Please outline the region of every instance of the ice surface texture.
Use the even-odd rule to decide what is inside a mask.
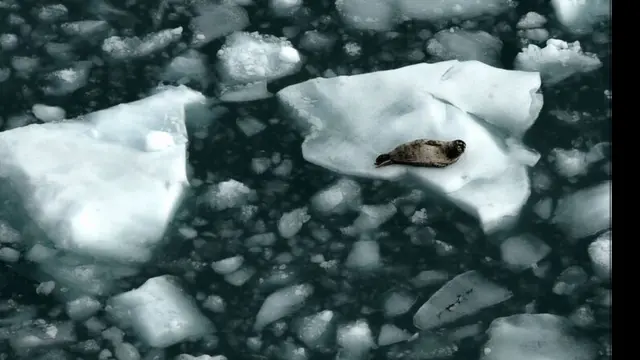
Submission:
[[[194,302],[181,288],[172,276],[160,276],[148,280],[138,288],[118,295],[110,299],[106,310],[119,324],[126,328],[131,327],[136,333],[147,345],[160,348],[170,346],[188,339],[196,339],[214,331],[213,324],[200,312]]]
[[[0,133],[0,179],[7,179],[22,199],[28,214],[48,236],[57,248],[102,259],[123,262],[143,262],[149,259],[154,246],[161,238],[188,183],[186,172],[186,150],[185,105],[204,102],[204,95],[184,87],[171,88],[141,100],[92,113],[78,120],[27,126]]]
[[[519,314],[494,320],[487,331],[489,338],[483,350],[482,360],[594,360],[597,356],[597,347],[589,341],[575,335],[576,330],[567,318],[549,314]]]
[[[535,121],[542,106],[542,95],[537,92],[541,86],[539,73],[502,70],[476,61],[461,62],[453,60],[431,64],[419,64],[388,71],[326,79],[318,78],[287,87],[277,94],[280,103],[296,122],[306,137],[302,145],[303,156],[308,161],[333,171],[348,175],[387,180],[414,179],[421,185],[439,193],[479,219],[484,230],[490,232],[500,227],[508,219],[517,215],[530,194],[530,184],[526,167],[536,163],[539,155],[523,156],[519,139]],[[467,144],[467,150],[458,162],[444,169],[415,168],[404,166],[392,166],[378,169],[373,166],[376,155],[389,151],[400,144],[417,138],[424,138],[448,140],[463,139]]]

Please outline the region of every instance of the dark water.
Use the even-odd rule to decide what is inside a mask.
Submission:
[[[576,243],[569,242],[556,228],[539,220],[530,209],[542,197],[533,192],[515,230],[486,238],[473,219],[443,201],[427,194],[417,207],[437,210],[441,215],[429,224],[439,239],[453,246],[456,251],[446,256],[437,253],[431,241],[420,242],[420,236],[408,234],[406,228],[414,228],[406,216],[396,216],[381,227],[376,235],[386,269],[372,277],[342,272],[330,276],[308,263],[308,257],[299,257],[288,265],[300,281],[313,283],[317,291],[301,313],[311,313],[331,308],[345,321],[366,317],[375,335],[385,320],[380,310],[381,300],[391,289],[408,290],[418,297],[413,309],[393,322],[401,328],[413,329],[412,315],[439,287],[413,290],[406,281],[422,270],[439,269],[455,274],[474,269],[514,291],[514,298],[461,323],[482,322],[486,327],[494,318],[523,312],[526,305],[535,302],[537,312],[568,316],[580,305],[597,295],[598,287],[588,286],[571,296],[558,296],[551,292],[555,279],[567,266],[578,265],[590,273],[590,264],[586,249],[589,239]],[[282,213],[308,204],[309,197],[339,179],[338,175],[304,161],[300,149],[302,138],[282,116],[274,98],[250,103],[224,104],[225,109],[212,125],[209,139],[190,141],[189,161],[194,170],[191,177],[201,179],[212,173],[216,181],[236,179],[261,194],[258,218],[265,219],[270,232]],[[293,26],[299,29],[299,35],[289,40],[296,45],[304,30],[315,29],[336,35],[336,41],[330,52],[315,54],[305,53],[307,66],[294,75],[269,84],[271,92],[316,77],[329,69],[341,69],[347,73],[392,69],[412,64],[407,55],[415,46],[423,46],[418,33],[425,29],[435,32],[443,27],[412,21],[399,25],[393,33],[377,33],[347,30],[340,20],[331,0],[306,1],[304,11],[291,18],[275,19],[264,0],[247,7],[252,24],[246,30],[281,36],[285,27]],[[545,105],[538,120],[525,136],[525,143],[544,155],[533,170],[548,173],[553,179],[552,189],[544,195],[557,198],[568,191],[609,179],[611,175],[597,167],[577,182],[570,182],[554,174],[545,157],[553,147],[587,149],[599,142],[611,140],[610,100],[603,93],[610,88],[611,45],[595,44],[588,36],[578,38],[584,50],[597,53],[604,66],[595,72],[576,76],[544,92]],[[71,117],[140,98],[157,84],[158,75],[167,61],[185,49],[175,45],[164,53],[136,61],[98,66],[92,70],[88,85],[68,96],[50,98],[41,91],[42,75],[59,66],[44,54],[35,40],[51,35],[40,27],[29,9],[43,2],[25,1],[18,13],[31,25],[31,30],[14,54],[39,57],[41,64],[28,80],[14,77],[0,84],[0,118],[23,113],[39,102],[63,107]],[[140,285],[148,278],[169,273],[181,277],[194,266],[186,259],[207,263],[239,254],[261,274],[273,271],[273,263],[260,254],[248,251],[240,239],[253,233],[234,222],[237,214],[230,212],[213,214],[196,203],[198,189],[187,199],[167,237],[167,244],[139,275],[121,284],[124,290]],[[167,358],[182,353],[224,354],[230,359],[261,359],[263,355],[250,353],[245,337],[257,335],[251,332],[252,320],[271,289],[259,290],[258,275],[243,287],[230,286],[208,266],[184,282],[189,293],[214,293],[226,299],[228,311],[220,315],[210,315],[218,330],[219,346],[213,350],[206,350],[201,343],[184,343],[167,349]],[[527,232],[534,234],[551,246],[551,254],[545,260],[550,272],[541,279],[529,271],[516,275],[504,269],[500,259],[498,243],[510,235]],[[37,283],[30,277],[29,264],[22,260],[16,264],[0,264],[0,300],[12,299],[23,305],[34,305],[45,320],[61,306],[54,298],[34,294]],[[323,226],[331,232],[332,240],[325,244],[301,240],[295,246],[343,263],[354,239],[343,235],[338,230],[351,223],[358,214],[352,213],[311,222],[301,230],[299,238],[308,239],[314,226]],[[200,232],[213,231],[229,225],[241,233],[236,239],[214,238],[194,253],[193,244],[180,239],[176,228],[196,217],[214,218],[212,223],[195,228]],[[114,1],[110,4],[135,15],[134,24],[121,19],[112,23],[115,27],[139,35],[156,30],[150,16],[156,2]],[[520,1],[515,11],[501,17],[478,20],[478,28],[489,31],[500,21],[513,24],[528,11],[535,11],[547,16],[552,24],[554,18],[550,3],[541,1]],[[292,174],[285,178],[266,173],[258,176],[251,171],[250,160],[255,157],[272,155],[275,151],[293,162]],[[411,190],[400,185],[359,179],[366,204],[384,203]],[[609,310],[596,308],[596,324],[583,332],[598,343],[607,342],[610,335]],[[282,121],[270,125],[257,136],[248,138],[238,130],[235,120],[249,115],[266,123],[274,117]],[[460,349],[451,359],[477,359],[485,338],[482,334],[460,343]],[[501,34],[504,46],[501,60],[507,69],[520,48],[515,32]],[[562,123],[550,112],[556,108],[588,114],[578,125]],[[0,215],[14,224],[22,222],[18,204],[6,200]],[[67,2],[70,19],[94,18],[82,2]],[[161,28],[181,26],[188,30],[189,13],[163,20]],[[99,44],[86,44],[76,51],[78,59],[100,55]],[[15,32],[16,28],[7,25],[9,12],[0,8],[0,33]],[[345,55],[343,45],[350,42],[361,44],[362,54],[356,57]],[[200,50],[212,59],[223,40],[215,40]],[[15,356],[7,343],[0,341],[0,351],[11,359]],[[283,341],[265,331],[264,346]],[[0,67],[10,67],[10,57],[0,53]],[[312,359],[331,359],[335,354],[313,353]],[[287,243],[274,246],[273,252],[291,251]],[[72,358],[94,359],[98,354],[80,355],[72,352]],[[345,294],[349,301],[336,305],[336,294]],[[374,359],[387,359],[387,351],[374,352]],[[215,89],[201,89],[206,95],[215,97]],[[569,42],[575,38],[563,33],[561,38]],[[90,338],[79,329],[80,341]],[[370,314],[363,315],[363,308],[373,309]],[[126,340],[135,343],[135,337],[127,335]],[[599,30],[610,33],[610,27]]]

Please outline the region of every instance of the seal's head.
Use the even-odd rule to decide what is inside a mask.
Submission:
[[[466,144],[464,141],[460,140],[455,140],[450,143],[450,144],[447,150],[447,156],[452,159],[456,158],[463,154],[466,148]]]

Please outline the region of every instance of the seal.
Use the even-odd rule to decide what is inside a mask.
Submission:
[[[463,140],[444,141],[438,140],[418,139],[398,146],[391,151],[380,155],[376,158],[375,165],[377,168],[394,164],[398,164],[422,167],[430,167],[443,168],[456,162],[464,152],[466,148],[466,144]]]

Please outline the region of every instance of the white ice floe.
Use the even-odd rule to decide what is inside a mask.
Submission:
[[[175,278],[168,276],[162,276],[149,279],[143,285],[138,288],[115,296],[109,299],[106,310],[122,328],[131,328],[135,334],[149,346],[161,348],[167,347],[186,340],[195,340],[214,331],[213,325],[198,309],[195,303],[178,284]]]
[[[601,62],[595,54],[584,53],[578,41],[570,43],[557,39],[548,39],[545,47],[541,48],[536,45],[532,44],[522,50],[516,57],[514,61],[514,68],[518,70],[539,72],[545,85],[554,85],[578,73],[587,73],[596,70],[602,66]]]
[[[479,219],[484,230],[490,232],[508,223],[519,214],[530,193],[530,183],[526,168],[537,162],[539,155],[518,144],[520,138],[535,121],[542,106],[542,95],[538,93],[541,79],[537,73],[504,70],[492,67],[477,61],[447,61],[431,64],[419,64],[388,71],[326,79],[318,78],[287,87],[277,94],[280,103],[292,118],[305,137],[302,147],[303,156],[308,161],[339,173],[376,179],[397,180],[412,180],[440,194]],[[392,166],[378,169],[372,166],[377,155],[389,151],[399,144],[417,138],[424,138],[448,140],[463,139],[467,144],[467,150],[458,162],[444,169],[413,168],[404,166]]]
[[[596,234],[611,227],[611,181],[606,181],[597,185],[574,192],[565,196],[559,200],[552,219],[552,222],[559,226],[568,236],[574,239],[578,239]]]

